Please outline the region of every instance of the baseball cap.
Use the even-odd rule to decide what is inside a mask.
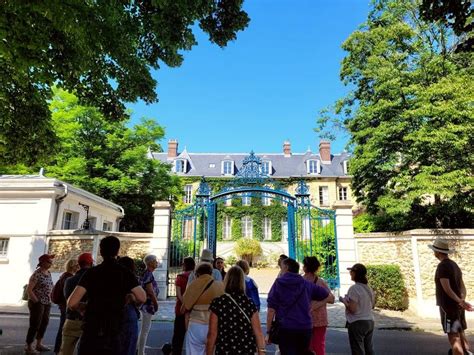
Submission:
[[[83,253],[79,255],[78,260],[79,265],[89,264],[93,264],[93,258],[91,253]]]
[[[351,267],[350,267],[346,269],[350,271],[354,271],[354,272],[362,275],[366,275],[367,274],[367,270],[365,266],[364,265],[360,263],[356,263]]]

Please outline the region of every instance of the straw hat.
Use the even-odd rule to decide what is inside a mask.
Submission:
[[[211,250],[207,249],[203,249],[202,251],[200,260],[212,263],[214,260],[213,254]]]
[[[445,254],[450,254],[454,252],[454,250],[449,248],[449,245],[447,241],[442,239],[436,238],[438,239],[435,239],[432,245],[428,245],[428,247],[434,251],[439,252]]]

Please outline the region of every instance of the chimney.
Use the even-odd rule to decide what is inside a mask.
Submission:
[[[168,159],[177,157],[178,153],[178,141],[174,139],[170,139],[168,142]]]
[[[290,157],[291,155],[291,143],[287,140],[288,141],[284,141],[283,146],[283,152],[285,157]]]
[[[319,144],[319,151],[321,160],[323,164],[329,164],[331,161],[331,145],[330,141],[322,140]]]

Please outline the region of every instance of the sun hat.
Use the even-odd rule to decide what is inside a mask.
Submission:
[[[450,254],[454,252],[454,250],[449,248],[449,245],[447,241],[439,238],[436,238],[433,243],[433,244],[427,246],[434,251],[439,252],[445,254]]]
[[[214,259],[212,251],[209,249],[203,249],[201,253],[201,255],[200,260],[203,261],[211,262],[212,263]]]

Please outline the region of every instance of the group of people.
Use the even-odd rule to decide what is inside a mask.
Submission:
[[[83,253],[75,260],[69,260],[66,264],[66,269],[54,286],[49,269],[54,261],[54,255],[43,254],[39,259],[38,267],[30,278],[27,288],[30,319],[24,352],[31,355],[50,350],[42,342],[49,320],[49,316],[52,302],[58,304],[61,315],[59,328],[56,338],[54,350],[56,354],[72,355],[76,350],[79,355],[111,354],[118,355],[126,355],[145,354],[145,345],[151,325],[152,316],[158,311],[158,288],[152,272],[159,266],[155,255],[147,255],[144,259],[146,269],[139,280],[136,275],[135,262],[127,256],[118,258],[120,240],[112,235],[102,239],[100,243],[100,254],[104,261],[95,267],[91,253]],[[137,327],[141,317],[141,328]]]
[[[214,258],[211,250],[203,249],[199,263],[189,256],[182,261],[182,272],[176,278],[176,301],[173,338],[168,350],[174,354],[182,354],[184,344],[187,354],[264,354],[267,344],[276,343],[281,355],[325,354],[325,342],[328,319],[326,304],[335,302],[335,298],[326,282],[318,274],[321,265],[316,257],[308,256],[303,259],[303,275],[300,274],[300,263],[282,254],[278,261],[280,271],[269,292],[267,302],[267,335],[263,333],[260,321],[260,301],[257,284],[249,275],[249,264],[243,259],[225,271],[223,258]],[[152,272],[159,266],[155,255],[148,255],[143,259],[147,270],[137,279],[134,261],[128,257],[118,257],[120,242],[114,235],[101,239],[99,251],[104,261],[95,267],[91,253],[83,253],[75,260],[68,261],[65,271],[54,286],[49,270],[55,256],[46,254],[39,258],[38,267],[32,275],[27,288],[30,323],[26,339],[25,352],[31,354],[50,350],[42,342],[49,319],[51,300],[59,305],[61,316],[54,352],[58,354],[73,354],[76,348],[79,355],[111,354],[118,355],[144,354],[152,317],[158,310],[158,288]],[[440,262],[436,274],[436,292],[444,329],[448,335],[454,354],[469,353],[469,346],[464,336],[465,322],[463,311],[473,309],[465,300],[466,292],[459,268],[448,256],[450,249],[439,240],[431,246]],[[353,284],[345,296],[339,298],[346,308],[347,327],[352,354],[374,354],[372,338],[374,330],[373,309],[375,305],[375,294],[368,285],[367,270],[361,263],[348,268]]]

